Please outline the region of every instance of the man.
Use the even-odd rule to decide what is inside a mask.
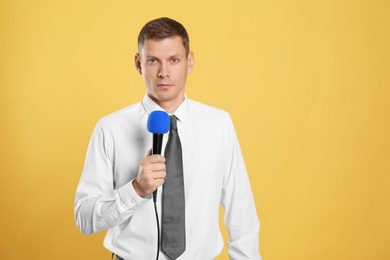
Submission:
[[[187,75],[194,68],[194,54],[189,49],[189,40],[185,28],[179,23],[168,18],[161,18],[148,22],[142,29],[138,38],[138,52],[135,56],[135,65],[138,73],[142,75],[148,92],[142,101],[102,118],[98,123],[91,138],[82,175],[77,189],[75,201],[75,217],[77,225],[81,232],[87,235],[103,230],[108,229],[104,244],[107,249],[116,254],[118,259],[155,260],[158,237],[153,201],[150,195],[157,189],[157,201],[158,216],[162,222],[161,249],[158,259],[175,259],[198,260],[213,259],[219,255],[224,244],[219,227],[219,203],[225,208],[224,222],[229,231],[228,251],[231,259],[260,259],[258,235],[260,227],[250,186],[237,138],[230,116],[224,111],[188,99],[185,94],[185,86]],[[171,115],[171,129],[169,135],[164,135],[163,150],[167,149],[163,155],[151,155],[150,149],[152,145],[151,135],[146,128],[148,116],[154,110],[164,110]],[[166,192],[175,171],[180,174],[172,179],[181,178],[185,187],[175,184],[175,188],[183,191],[183,213],[176,209],[172,212],[164,206],[172,204]],[[173,159],[168,154],[168,144],[175,138],[179,139],[175,143],[180,145],[173,149],[173,153],[180,151]],[[173,257],[165,245],[175,239],[174,251],[181,248]],[[171,220],[163,216],[172,213],[171,219],[183,215],[182,220]],[[170,160],[180,160],[179,166],[171,166]],[[182,198],[176,196],[172,200]],[[181,221],[184,225],[179,228]],[[181,230],[173,231],[169,228]]]

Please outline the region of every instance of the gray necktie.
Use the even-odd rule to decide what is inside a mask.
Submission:
[[[185,250],[185,213],[184,188],[182,154],[181,144],[177,129],[177,118],[174,116],[170,116],[170,127],[169,138],[165,149],[166,167],[166,171],[167,173],[163,187],[162,196],[162,223],[161,246],[162,251],[170,258],[173,260],[179,257]]]

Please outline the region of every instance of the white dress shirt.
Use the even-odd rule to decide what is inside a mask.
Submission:
[[[261,259],[259,251],[259,230],[260,226],[244,162],[231,118],[227,112],[197,102],[186,98],[174,114],[178,119],[177,125],[183,152],[185,195],[186,251],[177,259],[184,260],[206,260],[213,259],[221,253],[224,243],[219,227],[219,204],[221,203],[225,210],[224,221],[229,232],[228,251],[231,260]],[[132,180],[136,178],[139,164],[152,146],[152,134],[147,131],[147,120],[150,113],[155,110],[163,110],[146,94],[144,100],[102,118],[98,123],[91,138],[82,175],[77,188],[74,207],[76,223],[81,232],[87,235],[108,229],[104,242],[106,248],[127,260],[150,260],[156,258],[157,242],[157,229],[153,201],[150,195],[140,198],[132,186]],[[159,216],[161,216],[161,187],[159,187],[157,201]],[[163,152],[169,135],[165,133],[163,141]],[[168,259],[160,250],[160,260]]]

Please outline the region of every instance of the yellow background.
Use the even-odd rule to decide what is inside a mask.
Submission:
[[[1,214],[0,259],[110,259],[110,254],[102,245],[105,231],[86,237],[77,230],[73,215],[74,194],[82,171],[88,143],[93,129],[99,118],[142,99],[145,92],[143,81],[134,69],[133,60],[138,32],[147,21],[163,15],[179,20],[187,28],[196,60],[195,68],[188,80],[187,93],[190,98],[228,111],[233,118],[248,170],[261,224],[260,247],[264,260],[363,259],[390,260],[390,78],[390,30],[389,1],[323,0],[191,1],[174,0],[166,1],[95,0],[91,1],[13,0],[0,2],[0,6],[1,162]],[[218,259],[228,259],[226,248]]]

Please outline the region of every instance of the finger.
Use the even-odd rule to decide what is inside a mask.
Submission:
[[[150,164],[150,168],[153,172],[157,171],[155,172],[160,171],[165,171],[166,169],[166,164],[164,163],[152,163]]]
[[[165,163],[151,163],[146,161],[146,159],[145,159],[141,161],[140,166],[140,170],[145,174],[149,175],[153,178],[155,172],[159,172],[164,171],[166,170],[166,166]]]
[[[152,155],[152,149],[150,149],[147,154],[147,158],[148,157]]]
[[[163,179],[159,179],[155,181],[157,182],[155,183],[158,187],[163,185],[165,180]]]
[[[165,179],[166,177],[166,171],[158,171],[160,172],[155,172],[154,175],[154,179],[156,180]]]
[[[161,155],[157,154],[153,155],[149,155],[151,156],[145,158],[147,162],[152,164],[153,163],[163,163],[165,162],[165,158]]]

